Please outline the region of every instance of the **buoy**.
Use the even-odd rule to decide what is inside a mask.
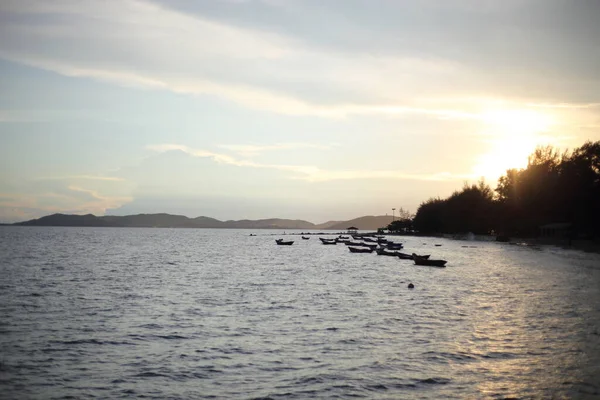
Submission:
[[[410,284],[409,282],[408,287],[410,289],[414,288],[414,286],[411,282]]]

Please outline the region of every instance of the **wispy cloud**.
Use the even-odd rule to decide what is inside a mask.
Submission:
[[[146,148],[153,151],[161,152],[177,150],[188,154],[195,157],[205,158],[209,158],[217,163],[231,165],[241,167],[262,168],[275,169],[300,173],[309,174],[317,171],[317,168],[312,166],[287,165],[265,164],[247,160],[241,160],[231,156],[204,150],[194,149],[184,145],[172,144],[160,144],[156,145],[150,145]]]
[[[125,0],[119,3],[103,2],[52,2],[24,0],[4,8],[9,12],[44,16],[41,23],[32,26],[18,18],[0,27],[0,35],[10,39],[0,42],[0,58],[59,73],[66,76],[88,78],[119,85],[193,95],[208,95],[225,99],[243,107],[287,115],[306,115],[330,118],[342,118],[352,115],[378,115],[399,116],[415,114],[439,118],[472,118],[466,111],[417,105],[412,101],[414,91],[436,93],[444,92],[448,77],[460,72],[459,64],[442,59],[356,54],[326,51],[311,47],[291,37],[232,25],[186,14],[143,1]],[[239,68],[239,62],[246,63],[242,74]],[[63,15],[76,15],[65,19]]]
[[[53,71],[66,76],[89,78],[128,87],[134,87],[151,90],[164,90],[180,94],[195,95],[212,95],[226,99],[247,108],[294,116],[314,116],[326,118],[343,118],[354,115],[380,115],[389,116],[422,115],[443,119],[473,119],[478,118],[476,114],[464,110],[432,107],[422,107],[411,105],[381,104],[340,103],[332,105],[313,103],[271,90],[256,86],[212,81],[195,78],[161,77],[159,73],[151,73],[145,74],[114,68],[102,69],[68,64],[62,61],[47,59],[39,56],[25,55],[15,55],[0,49],[0,57],[9,60],[34,67]],[[18,118],[7,113],[5,118]],[[4,119],[0,113],[0,121]]]
[[[158,152],[163,152],[177,150],[185,153],[194,157],[209,158],[218,163],[241,167],[274,169],[295,173],[289,178],[311,182],[322,182],[338,180],[349,180],[370,179],[374,178],[381,179],[413,180],[436,181],[442,181],[474,178],[474,174],[454,174],[447,172],[442,172],[431,174],[413,174],[395,170],[327,170],[308,165],[293,165],[267,164],[246,160],[237,159],[237,158],[204,150],[194,149],[184,145],[172,144],[159,144],[157,145],[148,145],[147,149]]]
[[[132,198],[128,196],[122,196],[118,197],[114,196],[108,196],[100,194],[98,191],[94,190],[73,185],[69,185],[68,189],[74,192],[83,193],[91,197],[93,201],[85,204],[80,207],[85,208],[98,208],[104,211],[108,208],[113,208],[120,205],[124,203],[132,200]]]
[[[126,180],[121,177],[111,176],[89,175],[68,175],[66,176],[59,176],[39,177],[35,179],[38,180],[88,180],[97,181],[118,182],[125,182]]]
[[[588,109],[600,107],[600,103],[594,102],[596,103],[529,103],[525,106],[539,108],[562,109]]]
[[[12,222],[39,217],[52,213],[61,212],[65,213],[82,214],[91,213],[97,215],[103,215],[109,209],[117,208],[132,201],[134,197],[126,195],[115,195],[112,191],[107,189],[107,195],[102,191],[78,184],[71,183],[74,179],[53,178],[49,179],[35,179],[23,185],[22,192],[6,192],[0,193],[0,220]],[[102,181],[98,181],[92,177],[92,181],[87,180],[89,184],[105,185]],[[81,174],[80,178],[88,178],[87,176]],[[86,183],[80,179],[78,183]]]
[[[582,125],[578,127],[581,129],[598,130],[600,130],[600,124],[590,124],[588,125]]]
[[[304,149],[316,149],[323,150],[331,148],[332,145],[317,144],[309,143],[279,143],[271,145],[260,145],[244,144],[240,145],[230,144],[226,144],[218,145],[218,147],[231,151],[245,157],[252,157],[264,152],[283,150]]]
[[[431,174],[416,174],[395,170],[341,170],[337,171],[333,170],[319,170],[302,177],[296,177],[309,182],[323,182],[339,180],[353,180],[376,179],[408,180],[425,181],[450,181],[477,178],[472,173],[461,174],[456,174],[448,172],[442,172]]]

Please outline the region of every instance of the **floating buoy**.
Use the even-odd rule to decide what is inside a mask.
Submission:
[[[409,289],[413,289],[414,287],[415,286],[411,283],[409,283],[408,286]]]

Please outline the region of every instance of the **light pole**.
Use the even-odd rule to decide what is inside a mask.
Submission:
[[[395,218],[395,208],[392,208],[393,214],[393,218],[392,222],[394,222]]]

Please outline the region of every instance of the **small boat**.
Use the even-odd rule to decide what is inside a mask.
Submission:
[[[301,239],[307,240],[311,239],[309,238],[311,237],[300,236],[303,238]]]
[[[349,241],[348,242],[344,242],[344,244],[348,246],[352,246],[356,247],[357,246],[359,247],[365,245],[361,242],[357,242]]]
[[[397,251],[397,256],[401,259],[413,260],[413,256],[409,254],[398,252]]]
[[[399,252],[397,252],[400,259],[412,260],[414,259],[413,255]],[[417,257],[425,259],[429,259],[430,255],[417,255]]]
[[[323,243],[321,244],[333,245],[337,244],[337,240],[336,238],[332,239],[321,238],[320,236],[319,240]]]
[[[376,253],[379,255],[392,256],[398,256],[399,252],[395,251],[387,251],[389,250],[378,248],[380,249],[376,249]]]
[[[323,245],[324,244],[337,244],[337,239],[334,238],[334,239],[319,238]]]
[[[278,246],[279,245],[291,245],[295,242],[293,241],[285,241],[282,239],[278,239],[276,240],[275,240]]]
[[[349,246],[348,249],[353,253],[372,253],[373,251],[373,249],[366,247],[353,247]]]
[[[385,245],[388,250],[399,250],[403,249],[403,244],[399,243],[387,243],[389,244]]]
[[[367,247],[374,250],[375,249],[379,246],[375,243],[368,243],[356,242],[352,242],[350,243],[346,243],[346,245],[356,247]]]
[[[433,260],[424,258],[417,255],[413,253],[414,254],[412,254],[415,265],[428,266],[440,267],[444,267],[447,262],[446,260]]]

